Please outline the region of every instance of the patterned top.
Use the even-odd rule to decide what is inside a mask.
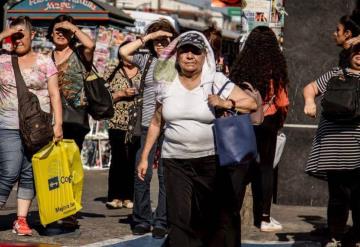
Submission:
[[[109,129],[118,129],[126,131],[128,130],[129,113],[128,110],[130,106],[134,105],[134,98],[126,98],[120,100],[114,104],[114,109],[115,111],[114,116],[109,122]],[[125,76],[122,73],[121,69],[118,69],[115,75],[110,83],[110,87],[112,92],[122,91],[123,90],[130,87],[129,83]],[[138,73],[131,79],[135,88],[139,88],[141,78],[141,74],[139,70]],[[112,73],[112,70],[106,70],[104,74],[104,80],[108,80]]]
[[[360,168],[360,123],[356,122],[352,123],[337,123],[326,120],[324,117],[320,117],[320,122],[315,137],[314,137],[312,149],[308,159],[307,165],[305,171],[309,174],[322,179],[326,179],[327,171],[339,171],[352,170]],[[330,79],[343,74],[341,68],[334,68],[326,73],[316,80],[317,87],[322,97],[326,91],[327,86]],[[360,77],[358,75],[348,72],[348,76]]]
[[[0,51],[0,124],[0,129],[19,129],[18,110],[18,102],[16,86],[16,82],[11,60],[11,55],[5,51]],[[50,100],[47,82],[50,77],[57,73],[57,70],[51,58],[41,54],[37,54],[36,62],[32,67],[22,70],[21,73],[30,92],[36,94],[39,100],[42,111],[50,112]]]
[[[57,65],[59,81],[59,85],[60,91],[66,100],[69,104],[75,107],[86,106],[85,99],[83,89],[84,77],[84,73],[86,73],[86,69],[82,63],[79,59],[75,52],[73,52],[68,59],[61,63]]]

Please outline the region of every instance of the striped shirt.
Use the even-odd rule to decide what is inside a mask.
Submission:
[[[153,74],[154,68],[157,61],[157,57],[153,57],[152,63],[151,64],[146,75],[145,80],[144,90],[143,97],[142,122],[141,125],[145,127],[148,127],[149,125],[155,110],[156,101],[155,96],[157,85],[155,81],[154,82]],[[144,72],[145,66],[150,56],[150,54],[142,54],[140,53],[133,56],[133,64],[137,65],[141,70],[142,74]]]
[[[327,120],[323,117],[321,117],[317,131],[313,142],[312,149],[310,153],[305,171],[309,174],[326,180],[326,175],[327,171],[337,171],[352,170],[360,168],[360,122],[348,123],[335,123]],[[316,80],[317,87],[322,97],[326,90],[329,80],[333,77],[338,76],[343,74],[340,68],[336,67],[326,73]],[[360,77],[360,76],[349,72],[350,76]]]

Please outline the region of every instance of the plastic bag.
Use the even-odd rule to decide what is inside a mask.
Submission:
[[[74,214],[82,208],[81,203],[83,180],[83,170],[78,147],[73,140],[64,140],[57,143],[51,143],[43,148],[33,156],[32,161],[34,176],[40,219],[42,225],[46,225]]]

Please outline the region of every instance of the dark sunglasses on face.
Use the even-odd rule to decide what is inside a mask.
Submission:
[[[156,46],[160,45],[164,47],[168,46],[170,42],[170,40],[168,39],[162,38],[164,39],[157,39],[153,40],[154,47],[155,46]]]
[[[66,36],[67,35],[72,35],[72,32],[70,30],[63,28],[56,28],[55,31],[59,33],[61,33],[61,34]]]
[[[24,34],[20,32],[16,32],[18,33],[13,33],[15,34],[11,35],[11,40],[14,41],[22,39],[24,36]]]
[[[190,52],[195,55],[201,55],[203,51],[203,50],[199,48],[192,45],[183,45],[185,46],[181,46],[178,50],[178,52],[179,54],[186,53]]]

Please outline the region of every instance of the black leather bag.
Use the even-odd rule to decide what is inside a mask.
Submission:
[[[91,71],[84,79],[84,90],[87,102],[88,103],[87,110],[93,119],[98,120],[103,120],[112,118],[114,115],[114,111],[112,95],[109,90],[107,83],[103,78],[99,76],[97,70],[93,64],[91,70]],[[75,52],[80,61],[82,62],[85,68],[87,67],[77,50],[75,48]]]
[[[323,109],[322,114],[324,117],[326,119],[333,122],[351,122],[360,120],[360,82],[359,78],[348,75],[344,68],[343,70],[343,75],[331,78],[329,81],[321,103]]]
[[[128,131],[127,131],[125,140],[126,142],[130,142],[135,141],[133,137],[137,137],[141,136],[141,124],[142,118],[143,98],[143,94],[145,83],[145,79],[148,72],[150,66],[154,57],[150,56],[147,61],[141,78],[139,90],[139,94],[137,96],[136,95],[134,100],[135,104],[130,107],[129,106],[128,113],[129,117],[128,126]],[[133,87],[133,84],[131,80],[127,77],[126,73],[123,74],[126,76],[129,83],[130,87]]]
[[[34,154],[50,142],[53,138],[52,118],[52,114],[42,111],[40,105],[39,101],[36,95],[29,91],[21,74],[20,69],[18,63],[18,56],[12,56],[12,63],[15,75],[18,100],[19,124],[20,132],[27,151],[30,155]]]
[[[90,129],[89,124],[88,115],[86,107],[75,107],[72,105],[62,96],[62,107],[63,123],[65,124],[69,124],[73,125],[80,126],[86,129]]]

